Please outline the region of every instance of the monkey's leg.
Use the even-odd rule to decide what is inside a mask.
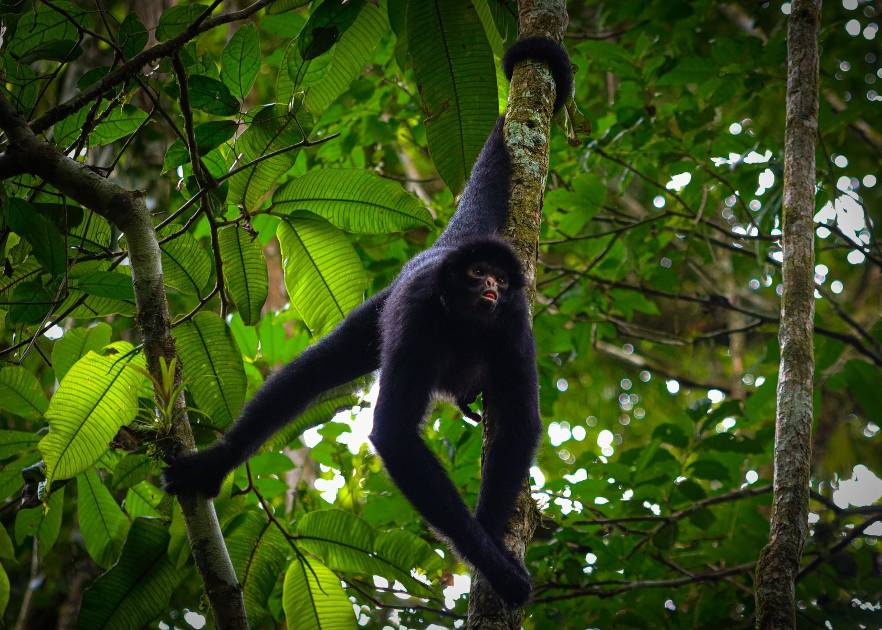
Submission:
[[[163,474],[163,485],[169,493],[197,492],[207,496],[216,496],[224,477],[233,469],[245,462],[263,443],[290,420],[302,413],[319,394],[379,368],[379,312],[388,295],[388,290],[384,290],[353,311],[334,331],[270,377],[244,408],[239,418],[220,440],[205,450],[171,459]]]
[[[490,381],[485,396],[487,414],[493,424],[493,436],[488,446],[482,470],[482,479],[476,514],[478,520],[495,540],[501,542],[505,527],[512,513],[517,496],[526,477],[541,434],[542,426],[538,410],[537,381],[532,335],[527,328],[520,344],[500,344],[500,351],[491,367]]]
[[[384,365],[381,375],[381,388],[374,416],[374,425],[370,438],[381,457],[392,479],[427,522],[449,540],[460,554],[486,576],[497,592],[511,605],[519,605],[526,601],[531,589],[528,577],[494,542],[470,513],[441,465],[427,447],[418,433],[419,425],[430,399],[432,380],[428,364],[416,365],[405,357],[393,355]]]

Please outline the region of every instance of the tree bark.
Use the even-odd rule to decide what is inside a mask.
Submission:
[[[13,164],[18,172],[26,172],[42,178],[60,191],[101,216],[126,235],[135,294],[137,323],[142,333],[148,368],[155,378],[160,378],[160,358],[170,361],[175,355],[174,339],[171,335],[168,305],[164,288],[160,249],[149,211],[144,202],[144,194],[139,191],[129,191],[100,176],[84,165],[61,154],[56,147],[38,138],[21,116],[4,97],[0,94],[0,127],[6,132],[9,143],[0,159],[0,163]],[[217,627],[223,629],[244,629],[248,627],[241,590],[226,548],[212,502],[203,498],[179,497],[194,557],[203,579]],[[182,413],[173,428],[176,451],[194,450],[195,443],[186,415]],[[178,403],[183,409],[184,402],[182,398]]]
[[[525,61],[515,68],[511,83],[504,132],[505,140],[512,162],[511,200],[509,218],[504,232],[520,258],[527,279],[530,302],[535,298],[535,264],[537,257],[542,204],[548,168],[551,115],[555,98],[555,84],[546,66],[540,62]],[[520,629],[524,614],[522,610],[507,608],[484,579],[475,573],[472,583],[468,609],[467,629]],[[568,22],[565,0],[519,0],[519,38],[539,35],[561,41]],[[539,513],[526,481],[518,498],[515,512],[508,525],[505,538],[506,547],[522,560],[539,520]],[[483,451],[494,438],[496,426],[494,417],[486,417]]]
[[[783,290],[779,335],[781,353],[778,378],[773,495],[769,542],[759,555],[756,574],[756,627],[764,629],[795,628],[795,586],[803,545],[807,534],[813,402],[814,249],[815,145],[818,128],[818,36],[821,0],[797,0],[792,3],[788,27],[788,68],[786,106],[783,210]]]

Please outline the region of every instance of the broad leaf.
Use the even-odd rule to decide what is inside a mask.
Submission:
[[[199,313],[191,320],[176,328],[175,333],[179,354],[182,364],[184,380],[199,409],[208,416],[212,426],[224,428],[236,418],[244,402],[246,387],[246,380],[241,356],[225,323],[214,313],[204,311]]]
[[[290,422],[270,439],[270,449],[279,449],[286,446],[308,429],[331,420],[336,414],[344,409],[353,407],[360,401],[359,397],[353,393],[352,385],[345,385],[325,392],[301,414]]]
[[[129,365],[144,367],[144,357],[139,353],[133,355],[131,343],[117,342],[106,347],[103,356],[91,351],[70,368],[51,400],[46,415],[51,429],[38,445],[46,463],[46,481],[48,487],[52,480],[70,478],[87,469],[105,452],[119,428],[132,421],[136,415],[138,394],[145,382],[143,374]]]
[[[129,523],[119,506],[94,470],[89,470],[77,476],[77,505],[79,529],[87,551],[99,566],[106,568],[111,566],[118,558],[124,543]]]
[[[5,459],[28,451],[35,447],[41,437],[35,433],[23,431],[3,430],[0,433],[0,459]]]
[[[285,568],[287,555],[291,553],[291,549],[282,533],[266,516],[262,511],[249,511],[235,522],[230,533],[225,537],[227,548],[242,589],[249,621],[253,627],[259,626],[261,621],[268,616],[267,602],[279,576]]]
[[[208,7],[206,5],[185,3],[173,6],[165,10],[160,17],[155,33],[157,40],[161,41],[165,41],[174,37],[184,32]]]
[[[267,297],[268,285],[267,268],[260,243],[243,230],[234,225],[220,229],[218,234],[219,246],[223,265],[224,285],[230,298],[236,306],[245,324],[255,324],[260,318],[260,311]]]
[[[66,331],[61,339],[57,340],[53,346],[51,358],[56,378],[61,381],[70,368],[83,356],[90,351],[97,351],[110,343],[112,330],[109,324],[102,322],[98,322],[92,327],[77,327]]]
[[[64,502],[64,487],[52,492],[45,510],[41,507],[24,510],[20,510],[16,515],[15,526],[15,534],[16,542],[20,545],[28,537],[36,538],[38,545],[38,558],[45,558],[47,553],[51,550],[57,540],[61,527]]]
[[[212,271],[212,261],[209,254],[197,240],[186,231],[175,238],[162,244],[162,262],[165,284],[181,292],[201,297]],[[168,233],[176,231],[181,226],[169,225]]]
[[[141,51],[147,43],[148,39],[147,31],[135,12],[129,12],[123,20],[118,31],[117,39],[125,58],[129,59]]]
[[[221,56],[221,80],[240,101],[245,99],[260,69],[260,45],[257,28],[253,25],[247,24],[239,28],[227,44]]]
[[[68,16],[72,17],[75,22],[86,25],[84,10],[65,0],[59,0],[51,4],[66,13],[67,16],[44,4],[38,4],[21,16],[15,26],[14,36],[8,40],[7,49],[12,56],[17,59],[21,58],[47,43],[64,40],[72,42],[78,41],[78,33],[77,26],[69,20]]]
[[[38,212],[32,204],[17,198],[10,198],[5,203],[6,219],[10,228],[29,242],[34,256],[51,274],[63,274],[66,267],[66,255],[64,238],[54,224]]]
[[[339,228],[353,232],[384,234],[416,227],[431,226],[432,222],[431,216],[421,202],[395,182],[365,170],[351,169],[314,169],[278,188],[273,197],[273,209],[284,211],[307,210],[328,220]]]
[[[91,146],[110,144],[135,132],[147,118],[148,114],[139,108],[129,105],[125,105],[121,108],[117,108],[95,128],[88,138]]]
[[[76,286],[85,293],[98,297],[132,301],[135,299],[131,276],[126,273],[120,273],[108,271],[97,271],[80,276],[76,280]]]
[[[194,132],[198,150],[203,159],[207,161],[208,153],[228,140],[235,134],[238,124],[231,120],[215,120],[194,126]],[[163,172],[190,162],[189,149],[179,137],[167,150],[163,162]]]
[[[238,101],[232,95],[226,85],[218,80],[210,77],[199,75],[193,75],[188,78],[189,93],[192,107],[209,113],[224,116],[235,115],[239,110]]]
[[[282,255],[286,286],[291,302],[311,330],[318,334],[326,332],[344,318],[347,313],[361,302],[365,286],[363,267],[358,255],[344,234],[325,220],[312,214],[298,212],[280,223],[277,230]]]
[[[49,404],[40,384],[32,373],[22,366],[11,365],[0,369],[0,408],[22,417],[29,418],[37,418],[43,415]]]
[[[454,193],[460,192],[489,132],[493,128],[498,113],[495,62],[481,22],[470,0],[411,0],[408,4],[408,44],[425,115],[426,134],[430,152],[439,173]]]
[[[112,569],[97,579],[85,592],[77,627],[86,630],[110,629],[115,630],[137,630],[145,626],[166,609],[172,593],[184,574],[176,569],[166,554],[169,538],[168,532],[160,521],[151,519],[136,519],[131,527],[119,561]]]
[[[338,577],[314,557],[301,556],[294,559],[289,566],[285,576],[282,603],[288,627],[300,630],[351,630],[357,627],[352,606],[342,588]]]

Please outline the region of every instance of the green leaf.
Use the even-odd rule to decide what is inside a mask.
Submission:
[[[652,540],[653,544],[658,548],[663,550],[671,548],[676,541],[679,533],[679,528],[678,524],[675,520],[674,522],[663,525],[661,529],[653,535]]]
[[[25,418],[39,418],[44,414],[49,404],[36,377],[28,370],[21,366],[11,365],[0,369],[0,408]]]
[[[389,29],[385,11],[379,6],[370,2],[363,2],[355,20],[342,34],[324,58],[311,63],[293,55],[288,58],[289,77],[291,68],[302,63],[309,63],[309,71],[296,73],[293,78],[299,76],[304,77],[296,87],[306,90],[305,105],[314,114],[319,115],[347,90],[351,82],[360,75],[365,65],[370,61],[381,38]],[[360,3],[351,3],[354,7]]]
[[[341,36],[354,22],[365,0],[357,0],[350,2],[343,2],[339,0],[324,0],[312,13],[300,33],[297,40],[299,51],[304,60],[313,59],[326,52],[338,41]]]
[[[90,146],[106,145],[134,133],[146,120],[148,115],[145,111],[130,105],[125,105],[120,108],[115,108],[112,113],[99,124],[95,128],[89,137]]]
[[[201,298],[203,291],[211,276],[213,262],[209,254],[201,244],[187,231],[161,245],[162,253],[162,263],[165,284],[183,293],[194,295]],[[173,224],[168,227],[169,233],[177,230],[181,227]]]
[[[135,12],[128,12],[120,26],[117,36],[117,40],[125,58],[130,59],[143,50],[148,41],[148,33]]]
[[[184,32],[208,7],[206,5],[185,3],[173,6],[163,12],[161,16],[155,34],[158,41],[165,41],[177,36]]]
[[[5,528],[0,524],[0,558],[11,560],[15,560],[15,548],[11,538]],[[0,609],[0,613],[2,613],[2,609]],[[2,567],[1,563],[0,567]]]
[[[39,447],[46,464],[46,485],[51,485],[52,480],[70,478],[87,469],[104,453],[118,429],[134,419],[138,408],[138,394],[146,379],[138,370],[129,368],[129,363],[144,368],[144,360],[141,354],[133,354],[131,343],[117,342],[106,347],[103,356],[91,351],[70,368],[51,400],[46,414],[51,430],[40,442]]]
[[[77,476],[77,507],[79,528],[87,551],[99,566],[106,568],[111,566],[119,557],[125,540],[129,522],[109,491],[94,470],[89,470]]]
[[[225,538],[230,557],[243,592],[248,620],[252,627],[258,627],[268,615],[267,602],[279,576],[285,568],[287,555],[291,552],[286,540],[277,527],[273,525],[263,512],[249,511],[233,523],[231,531]]]
[[[0,433],[0,459],[5,459],[31,450],[40,440],[40,436],[34,433],[24,431],[2,430]]]
[[[440,175],[455,194],[460,192],[489,132],[493,128],[498,114],[495,62],[478,14],[469,0],[411,0],[408,4],[408,46],[425,116],[426,133],[430,152]]]
[[[290,564],[286,572],[283,590],[282,603],[288,627],[300,630],[353,630],[357,626],[352,606],[341,587],[339,578],[318,560],[305,557],[296,557]]]
[[[690,464],[689,469],[695,478],[712,481],[719,481],[726,482],[731,481],[731,477],[727,468],[720,463],[714,460],[697,460]]]
[[[432,226],[431,216],[421,202],[395,182],[368,171],[356,169],[314,169],[278,188],[273,197],[273,207],[283,212],[298,210],[307,210],[326,219],[339,228],[352,232],[384,234],[416,227]]]
[[[87,294],[101,297],[131,301],[135,299],[131,276],[126,273],[122,273],[106,271],[96,271],[79,277],[76,281],[76,287]]]
[[[709,58],[688,57],[678,61],[674,68],[662,76],[656,83],[657,86],[674,86],[690,84],[701,84],[719,75],[718,66]]]
[[[232,95],[226,85],[216,79],[200,75],[192,75],[188,79],[191,107],[201,110],[211,114],[226,116],[237,114],[239,110],[239,103]]]
[[[246,387],[246,380],[241,356],[225,323],[214,313],[203,311],[176,329],[176,335],[179,353],[182,364],[184,380],[199,409],[208,416],[213,427],[226,427],[236,418],[244,402]]]
[[[151,472],[152,464],[151,458],[147,455],[135,453],[131,453],[123,457],[113,470],[113,474],[111,486],[113,490],[128,488],[145,480]]]
[[[111,245],[112,234],[110,226],[103,218],[87,209],[83,209],[83,218],[79,224],[69,231],[68,243],[69,247],[81,248],[89,252],[108,252]]]
[[[8,606],[10,595],[10,581],[2,564],[0,564],[0,616],[2,616]]]
[[[64,501],[64,487],[52,492],[45,510],[39,507],[19,511],[16,516],[15,527],[15,538],[19,545],[28,537],[36,538],[38,545],[38,558],[44,558],[54,545],[60,533]]]
[[[238,29],[225,47],[221,57],[221,80],[239,100],[244,100],[248,93],[259,71],[261,62],[260,45],[257,28],[253,25],[247,23]]]
[[[16,60],[20,63],[27,64],[41,60],[63,62],[69,62],[79,57],[83,52],[78,42],[74,40],[61,39],[41,43]]]
[[[344,409],[353,407],[361,400],[353,393],[351,385],[347,384],[343,386],[329,390],[320,395],[318,400],[311,405],[301,414],[272,437],[268,448],[279,449],[283,448],[309,428],[322,424],[332,419],[336,414]]]
[[[155,486],[146,481],[142,481],[128,489],[124,503],[125,511],[133,518],[143,517],[156,518],[162,516],[157,509],[163,498],[163,493]]]
[[[237,226],[233,225],[221,229],[218,234],[219,245],[224,271],[224,284],[228,294],[237,308],[244,324],[255,324],[260,318],[260,311],[267,297],[268,281],[266,262],[259,242]]]
[[[53,347],[51,357],[56,379],[60,382],[68,371],[79,359],[90,351],[97,351],[110,343],[112,330],[109,324],[102,322],[98,322],[94,326],[73,328],[65,332],[62,338],[56,341]]]
[[[236,149],[242,156],[240,161],[244,164],[263,156],[298,144],[305,140],[314,123],[312,117],[302,103],[295,102],[290,113],[287,106],[278,104],[265,106],[254,115],[250,126],[237,140]],[[229,180],[228,202],[237,205],[242,204],[249,211],[255,210],[272,190],[278,177],[290,168],[296,156],[297,149],[292,149],[262,160],[256,164],[232,176]]]
[[[363,267],[358,255],[344,234],[325,220],[312,214],[297,212],[280,223],[277,230],[282,256],[286,287],[292,304],[312,331],[319,334],[326,332],[344,318],[347,313],[361,302],[365,286]]]
[[[43,265],[46,270],[55,275],[63,274],[66,267],[66,255],[64,238],[54,224],[39,213],[33,205],[21,199],[11,198],[5,202],[6,219],[10,228],[19,235],[28,241],[31,246],[34,257]]]
[[[238,126],[237,122],[230,120],[217,120],[197,125],[194,129],[199,155],[205,158],[210,151],[224,143],[233,136]],[[166,152],[163,163],[163,173],[190,161],[189,149],[179,137],[169,148]]]
[[[152,519],[136,519],[131,527],[119,561],[112,569],[97,579],[85,592],[77,627],[83,630],[137,630],[144,627],[165,611],[172,594],[185,573],[178,571],[166,555],[169,535],[162,523]]]
[[[37,4],[17,21],[13,37],[9,37],[7,50],[15,58],[19,59],[43,45],[48,43],[62,40],[75,43],[78,39],[78,32],[76,24],[72,23],[66,16],[43,4]],[[60,0],[52,4],[74,18],[75,22],[85,25],[83,9],[65,0]]]

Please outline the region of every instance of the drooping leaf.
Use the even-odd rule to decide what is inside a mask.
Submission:
[[[43,415],[49,404],[36,377],[32,373],[22,366],[11,365],[0,369],[0,408],[22,417],[29,418],[37,418]]]
[[[165,610],[173,592],[185,573],[177,570],[166,554],[169,534],[160,521],[152,519],[136,519],[129,530],[119,562],[109,571],[97,579],[85,592],[77,627],[86,630],[137,630],[145,626]]]
[[[99,566],[108,568],[117,560],[124,544],[129,523],[119,506],[94,470],[88,470],[77,476],[77,505],[79,529],[87,551]]]
[[[67,372],[79,359],[90,351],[97,351],[110,343],[112,331],[111,326],[104,322],[98,322],[94,326],[73,328],[65,332],[63,336],[54,343],[51,357],[56,379],[61,381]]]
[[[148,40],[148,33],[135,12],[128,12],[120,26],[117,37],[118,42],[125,58],[130,59],[138,53],[142,51]]]
[[[35,447],[41,436],[34,433],[24,431],[2,430],[0,433],[0,459],[5,459],[27,451]],[[3,368],[7,370],[12,368]]]
[[[273,196],[273,207],[281,211],[306,210],[323,217],[339,228],[353,232],[384,234],[416,227],[430,226],[432,222],[431,216],[421,202],[395,182],[367,171],[355,169],[314,169],[280,187]]]
[[[52,493],[45,511],[40,507],[19,511],[16,516],[15,527],[15,535],[16,541],[19,545],[28,537],[33,537],[37,539],[38,554],[41,559],[49,552],[56,542],[61,529],[64,493],[65,488],[63,487]]]
[[[162,261],[165,283],[181,292],[201,297],[207,283],[211,276],[212,262],[209,254],[201,244],[187,231],[175,238],[162,244]],[[173,224],[168,227],[168,233],[176,231],[181,227]]]
[[[353,308],[361,302],[365,285],[363,267],[357,254],[345,235],[327,221],[309,213],[297,212],[280,223],[277,230],[283,261],[286,287],[292,304],[298,311],[309,328],[316,333],[324,333],[339,322]]]
[[[110,115],[97,125],[89,137],[90,145],[94,146],[110,144],[135,132],[147,118],[148,114],[139,108],[129,105],[124,105],[123,107],[114,109]]]
[[[164,494],[158,488],[146,481],[142,481],[128,489],[124,503],[125,509],[129,516],[133,518],[144,517],[157,518],[161,515],[157,508],[162,500]]]
[[[497,116],[496,72],[492,53],[480,20],[470,0],[411,0],[408,4],[408,45],[425,115],[426,134],[430,152],[439,173],[454,193],[460,192]]]
[[[5,201],[6,219],[10,228],[26,240],[31,245],[34,257],[38,259],[46,270],[55,275],[63,274],[66,266],[66,255],[64,238],[54,224],[39,213],[33,205],[21,199],[11,198]]]
[[[245,99],[260,69],[260,45],[257,28],[253,25],[248,24],[240,27],[227,44],[221,56],[221,80],[240,101]]]
[[[155,33],[157,40],[162,41],[168,40],[184,32],[190,25],[196,21],[208,7],[206,5],[185,3],[172,6],[164,11],[160,17]]]
[[[233,523],[231,531],[225,538],[230,557],[243,592],[249,623],[256,627],[268,616],[267,602],[278,578],[286,564],[286,557],[292,551],[279,529],[261,512],[250,511]]]
[[[300,630],[353,630],[356,626],[353,609],[341,586],[339,578],[316,558],[303,556],[295,558],[290,564],[286,573],[284,582],[282,602],[288,626]]]
[[[360,400],[355,394],[351,385],[346,385],[325,392],[299,416],[290,422],[271,439],[270,448],[283,448],[308,429],[331,420],[336,414],[344,409],[354,407]]]
[[[267,297],[268,287],[267,268],[259,242],[237,226],[229,226],[219,230],[218,239],[224,271],[224,284],[228,294],[237,308],[245,324],[255,324],[260,318],[260,311]]]
[[[192,107],[215,115],[228,116],[239,112],[239,103],[224,83],[210,77],[199,75],[192,75],[188,79],[190,98]]]
[[[103,354],[90,351],[70,368],[51,400],[46,415],[51,429],[38,446],[45,460],[47,486],[52,480],[70,478],[87,469],[107,450],[109,443],[120,427],[132,421],[137,413],[137,396],[146,379],[138,370],[129,368],[128,364],[144,367],[144,357],[139,353],[133,355],[131,343],[116,342],[106,347]]]
[[[296,149],[284,150],[305,141],[314,123],[312,117],[300,101],[295,100],[290,111],[286,105],[276,104],[263,107],[254,114],[250,126],[237,140],[236,149],[241,155],[240,162],[244,165],[258,158],[281,151],[233,175],[229,180],[228,203],[244,205],[248,211],[257,209],[258,205],[272,190],[278,177],[290,168],[296,156]]]
[[[246,382],[241,356],[225,323],[214,313],[204,311],[175,329],[179,354],[182,364],[184,380],[198,407],[210,420],[213,427],[226,427],[236,418],[244,402]]]

